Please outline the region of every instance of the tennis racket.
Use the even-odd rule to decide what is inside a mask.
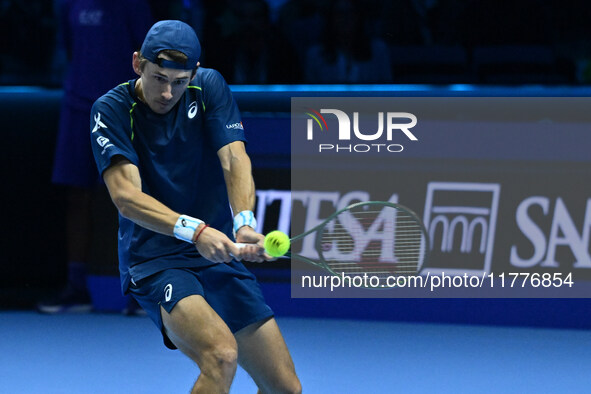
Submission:
[[[289,252],[284,256],[320,267],[335,276],[372,276],[371,287],[384,288],[389,277],[415,275],[426,262],[430,248],[428,234],[422,222],[416,214],[407,207],[395,203],[380,201],[370,201],[352,204],[332,214],[317,226],[291,239],[291,245],[301,240],[309,246],[304,248],[305,255]]]

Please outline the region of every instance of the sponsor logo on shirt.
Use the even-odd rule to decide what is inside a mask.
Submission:
[[[104,148],[109,142],[109,139],[101,136],[97,138],[97,142],[99,145],[100,146]]]
[[[196,115],[198,110],[196,101],[194,101],[190,104],[187,115],[189,119],[193,119]]]
[[[99,136],[96,140],[100,147],[104,148],[102,152],[101,153],[102,156],[108,148],[114,146],[107,137]]]
[[[242,122],[238,122],[240,123],[235,123],[227,125],[226,126],[227,129],[237,129],[242,130],[244,129],[243,126]]]
[[[107,126],[101,121],[101,115],[99,111],[94,117],[95,125],[93,129],[92,128],[92,133],[96,132],[97,131],[101,128],[105,128],[106,130]]]

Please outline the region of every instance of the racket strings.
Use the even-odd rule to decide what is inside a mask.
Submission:
[[[358,210],[348,210],[341,213],[325,226],[321,235],[320,244],[324,261],[333,272],[351,275],[361,275],[365,274],[377,276],[381,279],[391,276],[416,274],[419,264],[425,253],[424,230],[415,217],[406,212],[393,207],[380,205],[376,210],[364,205]]]

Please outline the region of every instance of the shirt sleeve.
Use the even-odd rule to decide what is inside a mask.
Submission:
[[[133,146],[132,139],[131,120],[129,112],[122,103],[112,102],[104,96],[96,101],[91,110],[90,127],[91,142],[93,154],[101,177],[105,170],[110,166],[113,157],[119,155],[124,157],[132,163],[137,166],[139,162],[137,154]]]
[[[205,109],[204,113],[205,117],[205,128],[216,150],[234,141],[246,141],[244,130],[238,107],[234,99],[229,87],[219,72],[211,70],[204,76],[203,83],[203,93]]]

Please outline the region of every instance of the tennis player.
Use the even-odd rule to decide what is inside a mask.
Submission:
[[[224,79],[214,70],[199,67],[200,44],[193,29],[181,21],[159,21],[148,31],[140,51],[133,53],[133,67],[139,78],[117,86],[95,102],[91,112],[91,142],[97,166],[119,211],[119,256],[122,291],[133,295],[160,329],[166,346],[179,349],[198,364],[201,372],[191,392],[220,393],[229,391],[238,363],[251,375],[261,392],[276,393],[302,391],[292,360],[280,331],[254,277],[238,260],[259,262],[271,259],[262,248],[263,236],[255,231],[256,221],[252,211],[255,195],[250,160],[245,150],[245,135],[238,108]],[[251,245],[241,249],[235,247],[234,240]]]

